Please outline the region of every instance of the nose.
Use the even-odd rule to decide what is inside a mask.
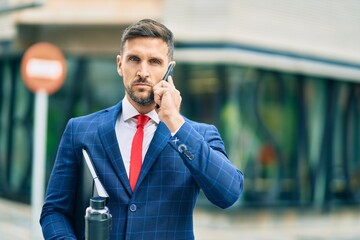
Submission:
[[[137,72],[137,76],[142,78],[143,79],[147,79],[149,77],[149,73],[146,63],[144,63],[140,65],[140,67]]]

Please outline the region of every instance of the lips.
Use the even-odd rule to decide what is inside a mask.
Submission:
[[[136,83],[134,84],[133,85],[133,86],[144,87],[151,87],[151,85],[146,83]]]
[[[135,86],[144,87],[149,86],[147,87],[152,87],[152,84],[145,79],[138,79],[134,81],[132,85]]]
[[[138,82],[134,83],[134,85],[150,85],[148,83],[142,82]]]

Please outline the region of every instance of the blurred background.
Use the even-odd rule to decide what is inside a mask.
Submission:
[[[115,104],[125,96],[122,81],[116,71],[116,62],[122,31],[130,24],[143,18],[151,18],[161,21],[173,31],[176,39],[174,80],[183,97],[182,113],[192,119],[216,125],[220,130],[230,158],[245,174],[245,188],[241,199],[231,208],[225,211],[216,209],[201,195],[195,215],[197,239],[299,239],[360,239],[360,168],[360,0],[266,0],[180,0],[49,0],[45,1],[23,0],[0,0],[0,199],[0,213],[8,214],[9,209],[25,209],[18,212],[12,211],[1,220],[8,227],[17,215],[23,220],[14,220],[25,231],[30,231],[26,220],[29,214],[31,191],[34,103],[34,94],[28,90],[21,79],[20,64],[25,50],[35,43],[45,41],[56,45],[64,52],[68,70],[64,86],[49,97],[49,104],[46,155],[46,181],[52,169],[59,141],[65,125],[70,118],[90,113]],[[11,239],[27,239],[18,236]]]

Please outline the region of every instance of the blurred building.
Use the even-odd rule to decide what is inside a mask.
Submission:
[[[61,134],[69,118],[95,111],[115,103],[123,97],[124,90],[116,69],[115,59],[119,49],[121,34],[124,28],[133,22],[143,18],[153,18],[164,23],[172,29],[176,38],[175,59],[177,63],[174,74],[175,83],[183,95],[183,113],[193,119],[214,124],[221,130],[230,159],[245,173],[246,181],[244,195],[239,202],[239,206],[264,205],[328,206],[334,204],[351,204],[360,202],[360,127],[359,123],[360,71],[360,2],[355,0],[321,0],[315,1],[305,0],[214,0],[210,1],[140,0],[136,1],[116,0],[90,0],[4,1],[0,2],[0,112],[1,116],[0,135],[0,195],[27,202],[30,194],[32,135],[33,95],[23,85],[19,72],[19,66],[23,52],[29,46],[40,41],[46,41],[58,45],[65,53],[68,66],[68,74],[65,85],[60,91],[50,96],[47,153],[47,174],[50,174]]]

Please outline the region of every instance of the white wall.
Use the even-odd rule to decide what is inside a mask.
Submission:
[[[356,0],[265,0],[184,0],[180,1],[174,0],[167,0],[165,4],[164,20],[173,30],[178,41],[187,42],[228,42],[275,52],[281,52],[318,58],[328,61],[338,62],[351,65],[351,71],[357,71],[357,73],[349,78],[360,80],[359,70],[360,62],[360,1]],[[289,63],[294,72],[299,70],[295,68],[303,68],[304,64]],[[249,61],[243,56],[238,56],[239,61]],[[273,63],[267,61],[267,65],[277,64],[278,60]],[[322,73],[332,68],[331,65],[329,69],[321,69]],[[179,53],[181,58],[186,53]],[[343,71],[349,71],[346,66]],[[311,70],[317,67],[311,66]],[[213,54],[218,57],[219,53]]]

